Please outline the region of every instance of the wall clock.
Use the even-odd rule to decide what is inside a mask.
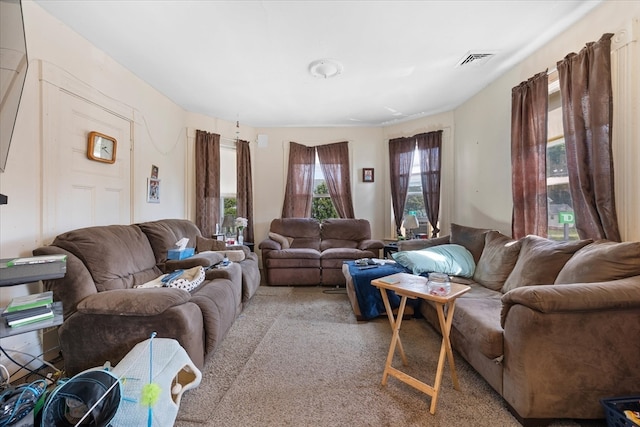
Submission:
[[[115,138],[96,132],[90,132],[88,139],[87,157],[91,160],[112,164],[115,163],[116,157],[117,142]]]

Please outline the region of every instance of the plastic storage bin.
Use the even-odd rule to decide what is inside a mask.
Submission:
[[[640,396],[630,396],[628,397],[622,397],[601,399],[601,404],[603,405],[606,417],[607,425],[609,427],[640,427],[640,424],[633,422],[631,419],[627,418],[624,412],[625,410],[640,411]]]

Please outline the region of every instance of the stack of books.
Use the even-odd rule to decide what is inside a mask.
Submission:
[[[1,314],[2,317],[9,327],[17,327],[44,321],[49,320],[54,318],[54,313],[52,308],[53,302],[53,294],[51,290],[46,292],[14,298],[11,302]]]

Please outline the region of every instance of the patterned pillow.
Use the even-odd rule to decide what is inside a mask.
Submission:
[[[522,244],[521,240],[515,240],[497,231],[489,231],[485,237],[485,245],[475,270],[473,278],[476,282],[487,288],[497,291],[501,290],[510,273],[511,273],[518,259]]]
[[[573,254],[583,247],[592,242],[592,239],[573,241],[556,241],[533,235],[529,235],[522,239],[522,247],[517,261],[512,272],[509,275],[502,289],[503,294],[504,293],[521,286],[541,285],[554,283],[558,274]]]
[[[166,285],[167,287],[176,288],[185,290],[189,292],[196,288],[204,281],[205,277],[205,272],[203,266],[199,266],[183,271],[182,275],[175,279],[170,281]]]

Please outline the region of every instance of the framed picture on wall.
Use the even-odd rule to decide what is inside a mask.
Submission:
[[[372,168],[363,168],[363,172],[362,179],[363,182],[374,182],[374,169]]]
[[[148,178],[147,181],[148,185],[147,192],[147,203],[160,203],[160,197],[159,199],[160,191],[160,179]]]

